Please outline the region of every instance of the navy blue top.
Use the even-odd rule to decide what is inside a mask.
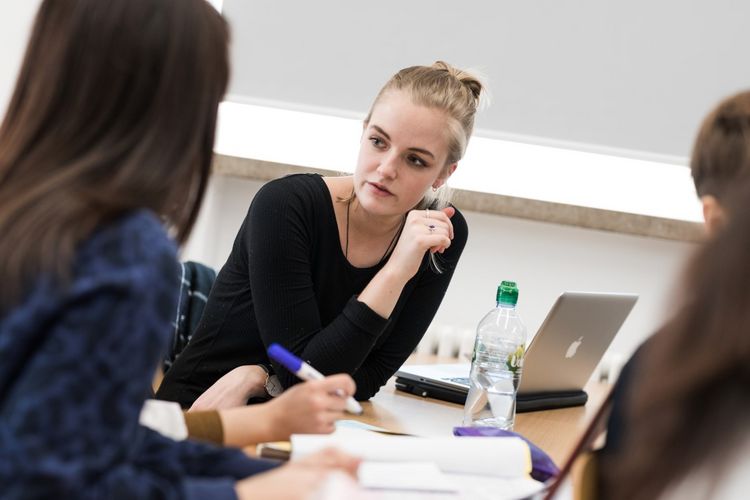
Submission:
[[[224,449],[186,441],[175,442],[139,425],[138,418],[158,362],[165,351],[176,304],[178,275],[175,245],[166,234],[158,219],[148,212],[136,212],[121,218],[96,231],[77,251],[69,285],[62,292],[52,286],[49,279],[40,279],[19,306],[0,316],[0,493],[5,498],[234,498],[234,480],[274,467],[268,462],[251,459],[238,450]]]

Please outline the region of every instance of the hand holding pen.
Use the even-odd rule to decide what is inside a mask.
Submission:
[[[268,354],[270,358],[276,361],[303,380],[319,380],[325,378],[322,374],[293,354],[278,344],[274,343],[269,346],[268,350]],[[364,411],[357,401],[353,397],[349,396],[346,400],[346,408],[348,412],[357,415],[361,414]]]

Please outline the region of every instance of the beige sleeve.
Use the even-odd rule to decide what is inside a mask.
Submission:
[[[192,412],[183,412],[188,433],[188,438],[218,444],[224,444],[224,433],[221,419],[217,411],[194,411]]]

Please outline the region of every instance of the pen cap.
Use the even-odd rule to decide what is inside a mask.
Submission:
[[[302,364],[302,360],[287,350],[277,343],[273,343],[269,347],[267,352],[270,357],[280,363],[290,371],[294,373],[298,372]]]

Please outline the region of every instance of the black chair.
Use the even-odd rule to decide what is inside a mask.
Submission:
[[[199,322],[206,305],[210,291],[216,277],[216,272],[213,268],[197,262],[188,261],[181,263],[181,277],[177,307],[173,322],[173,334],[172,341],[163,363],[163,370],[165,374],[188,343]]]

